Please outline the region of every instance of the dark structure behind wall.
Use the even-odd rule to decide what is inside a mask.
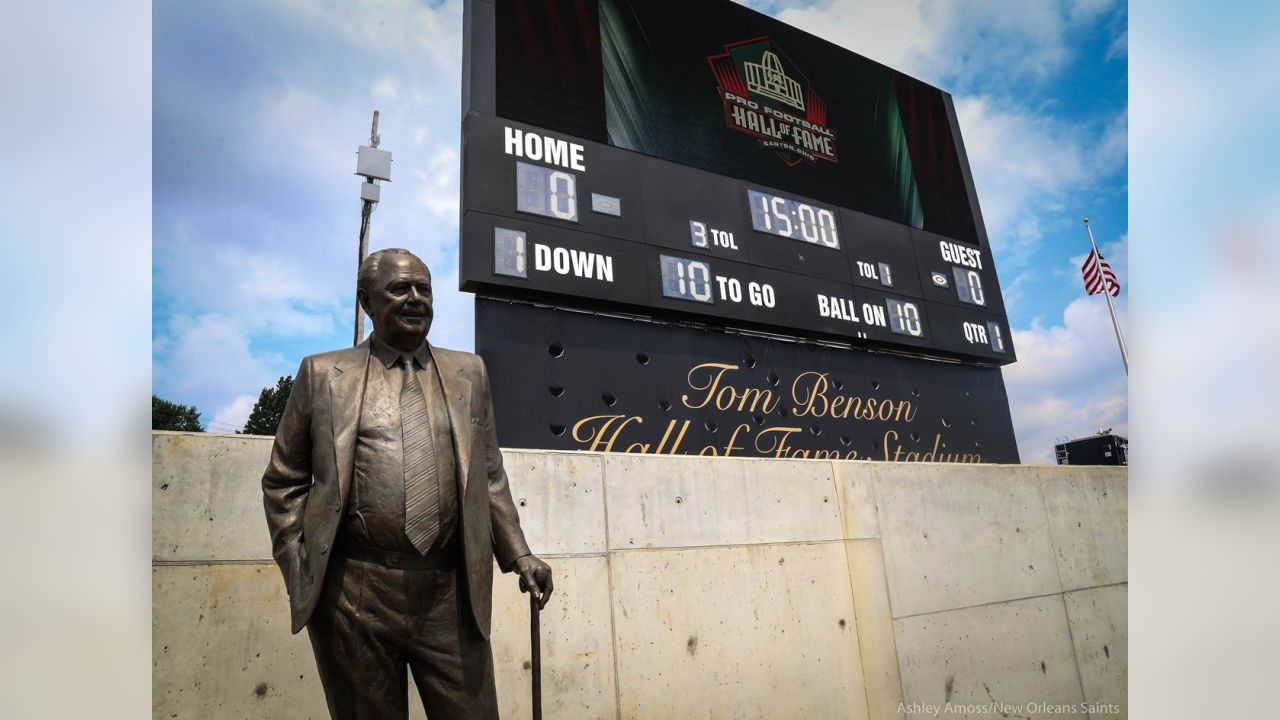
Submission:
[[[1108,430],[1103,430],[1092,436],[1071,440],[1054,446],[1058,465],[1102,465],[1127,466],[1128,462],[1127,452],[1128,446],[1127,438],[1112,433]]]

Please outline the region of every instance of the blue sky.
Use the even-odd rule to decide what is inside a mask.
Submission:
[[[371,110],[380,109],[382,146],[395,154],[393,182],[385,185],[372,221],[371,247],[408,246],[435,270],[437,315],[432,342],[464,349],[472,348],[472,298],[457,291],[457,224],[462,2],[315,3],[279,1],[210,3],[156,2],[153,16],[153,382],[156,395],[198,407],[210,431],[228,431],[242,425],[261,388],[294,371],[302,355],[349,345],[354,311],[352,293],[360,205],[353,150],[367,139]],[[953,93],[1021,360],[1004,371],[1022,455],[1026,462],[1051,462],[1053,439],[1111,427],[1127,433],[1127,384],[1102,298],[1083,296],[1078,268],[1089,248],[1080,218],[1089,215],[1100,245],[1126,285],[1117,307],[1127,319],[1127,16],[1124,2],[747,2],[753,7]]]

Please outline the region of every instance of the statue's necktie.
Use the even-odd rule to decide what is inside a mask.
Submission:
[[[426,402],[411,359],[403,357],[404,377],[400,394],[403,459],[405,486],[405,532],[412,544],[425,555],[438,533],[440,524],[440,498],[432,436]]]

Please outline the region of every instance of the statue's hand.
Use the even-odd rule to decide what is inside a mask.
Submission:
[[[535,556],[531,554],[517,559],[514,564],[514,569],[521,579],[520,586],[522,592],[528,592],[532,591],[538,602],[540,610],[545,607],[553,590],[552,572],[550,566]]]

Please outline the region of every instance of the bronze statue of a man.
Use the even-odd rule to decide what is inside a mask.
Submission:
[[[331,716],[340,720],[407,718],[407,665],[431,720],[498,717],[489,639],[493,558],[504,572],[514,570],[544,606],[553,589],[550,567],[529,552],[512,499],[496,437],[488,375],[479,356],[433,347],[425,339],[433,318],[431,275],[423,262],[405,249],[373,252],[359,267],[358,297],[375,330],[360,346],[306,357],[298,370],[263,479],[264,503],[275,555],[288,589],[294,634],[307,626]]]

